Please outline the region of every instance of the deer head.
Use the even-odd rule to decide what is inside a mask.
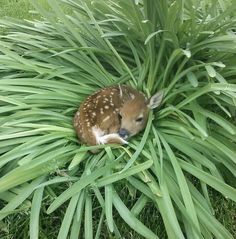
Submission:
[[[118,133],[122,138],[126,139],[138,133],[145,128],[147,121],[149,111],[159,106],[161,102],[163,97],[163,93],[159,92],[154,95],[148,99],[141,93],[140,95],[139,91],[136,95],[129,100],[125,102],[122,106],[119,111],[119,116],[121,120],[121,125]]]
[[[119,86],[115,86],[102,89],[87,98],[81,105],[74,118],[74,126],[77,132],[79,139],[83,142],[90,145],[113,143],[123,144],[128,142],[125,140],[138,133],[145,128],[147,121],[149,111],[157,107],[161,102],[163,96],[162,92],[157,93],[148,99],[146,98],[144,94],[130,87],[123,85]]]

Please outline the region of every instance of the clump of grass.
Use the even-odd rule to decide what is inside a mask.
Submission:
[[[19,213],[30,207],[29,232],[30,238],[38,238],[43,219],[42,212],[52,215],[62,210],[63,214],[58,214],[60,224],[56,233],[58,238],[77,238],[82,235],[86,238],[100,238],[105,224],[109,234],[117,238],[122,237],[122,229],[118,227],[117,215],[132,229],[131,238],[137,234],[147,238],[164,237],[142,214],[150,203],[158,212],[157,220],[163,222],[168,238],[233,238],[232,234],[216,219],[209,193],[209,186],[231,200],[236,201],[236,191],[230,179],[236,176],[235,157],[235,95],[236,91],[235,80],[235,5],[228,1],[217,3],[213,1],[202,2],[194,1],[126,1],[62,1],[48,0],[50,9],[33,0],[35,8],[46,18],[42,21],[13,22],[1,20],[1,25],[7,28],[8,33],[0,39],[0,89],[1,93],[0,118],[1,129],[0,140],[0,199],[4,202],[0,214],[1,220],[14,213]],[[105,149],[97,155],[88,154],[89,147],[78,144],[72,125],[72,118],[78,106],[83,99],[98,88],[124,82],[143,91],[148,95],[162,89],[166,95],[161,110],[150,114],[145,131],[130,141],[128,147],[101,146]],[[128,190],[124,195],[123,187]]]

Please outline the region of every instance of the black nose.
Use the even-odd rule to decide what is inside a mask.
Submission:
[[[129,133],[126,129],[122,128],[121,128],[118,133],[121,137],[125,139],[128,138],[129,134]]]

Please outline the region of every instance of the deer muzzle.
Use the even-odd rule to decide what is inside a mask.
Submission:
[[[125,128],[123,128],[119,129],[119,133],[118,131],[119,136],[123,138],[123,139],[127,139],[128,138],[130,134]]]

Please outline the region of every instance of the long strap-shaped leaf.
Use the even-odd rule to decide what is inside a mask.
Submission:
[[[158,236],[156,235],[149,229],[140,221],[134,216],[134,215],[126,206],[122,201],[118,194],[117,194],[115,190],[113,190],[113,202],[116,209],[119,214],[128,225],[133,229],[146,238],[151,239],[158,239]]]

